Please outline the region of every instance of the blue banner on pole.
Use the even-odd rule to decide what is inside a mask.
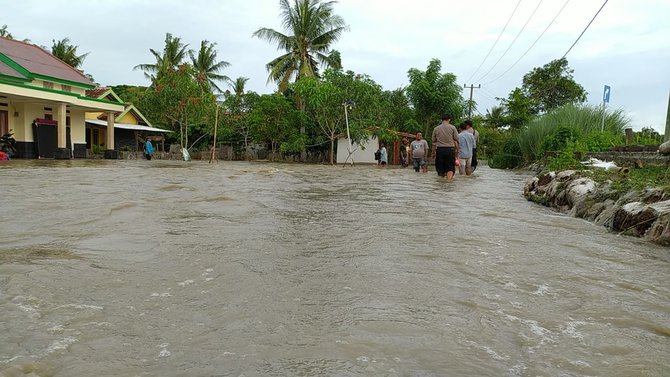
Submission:
[[[611,88],[609,85],[605,85],[604,87],[603,100],[604,103],[609,103],[610,97]]]

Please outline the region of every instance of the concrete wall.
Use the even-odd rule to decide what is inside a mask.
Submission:
[[[374,158],[374,154],[378,148],[378,141],[376,137],[373,137],[365,141],[360,144],[352,143],[352,149],[355,151],[352,155],[355,163],[371,163],[376,164],[377,162]],[[338,140],[337,147],[337,164],[343,164],[349,155],[348,150],[348,138],[343,138]]]

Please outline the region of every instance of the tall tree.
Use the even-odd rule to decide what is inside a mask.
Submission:
[[[198,80],[206,80],[209,84],[212,90],[215,90],[221,93],[223,92],[215,82],[220,82],[228,83],[231,81],[229,77],[218,73],[225,68],[230,66],[230,63],[225,61],[217,61],[217,52],[214,48],[216,44],[205,40],[202,40],[197,56],[193,50],[188,51],[192,64],[195,69]]]
[[[79,46],[72,45],[68,37],[58,41],[52,40],[53,44],[51,49],[51,53],[58,58],[67,64],[74,68],[78,68],[82,65],[85,58],[87,57],[88,53],[77,55],[77,49]]]
[[[410,83],[407,88],[407,94],[416,112],[417,119],[424,126],[424,134],[429,134],[438,122],[442,114],[447,113],[451,115],[453,119],[457,119],[462,116],[465,102],[462,96],[462,87],[456,83],[456,76],[452,73],[441,73],[441,62],[437,59],[432,59],[429,64],[426,71],[413,68],[408,71],[408,75]]]
[[[501,103],[505,110],[505,123],[513,129],[518,129],[522,127],[532,120],[537,113],[533,100],[524,94],[523,90],[519,88],[515,88],[510,93],[507,99],[501,99]]]
[[[187,49],[188,45],[183,44],[180,37],[173,37],[171,33],[166,33],[165,41],[165,45],[162,52],[159,52],[153,49],[149,50],[156,60],[156,63],[139,64],[132,69],[137,70],[142,70],[147,78],[153,81],[155,81],[167,72],[174,71],[183,63],[187,55],[188,50]]]
[[[291,101],[285,96],[279,94],[261,95],[249,117],[249,121],[252,128],[252,136],[255,142],[260,143],[269,143],[271,151],[271,160],[275,159],[277,150],[280,143],[288,139],[292,136],[298,134],[299,130],[297,126],[300,124],[299,117],[304,114],[297,110]]]
[[[140,99],[139,106],[152,123],[160,127],[175,131],[179,137],[182,146],[188,147],[188,136],[190,132],[196,131],[202,133],[207,131],[213,123],[216,105],[215,97],[208,88],[209,84],[195,79],[196,74],[192,66],[183,63],[177,70],[170,70],[161,75],[147,92]]]
[[[545,113],[550,110],[568,104],[574,104],[581,103],[586,101],[586,92],[582,86],[576,83],[572,75],[574,71],[568,65],[566,57],[549,62],[542,67],[537,67],[528,73],[523,77],[522,88],[523,94],[532,101],[532,111],[534,114]]]
[[[246,77],[237,77],[231,84],[233,91],[236,96],[240,96],[244,94],[245,88],[246,83],[250,80]]]
[[[286,0],[280,0],[280,17],[286,34],[270,28],[259,28],[252,36],[260,38],[277,45],[277,49],[286,53],[269,62],[266,66],[269,73],[268,82],[277,82],[280,93],[286,90],[291,80],[297,81],[303,77],[319,77],[319,64],[327,68],[341,69],[340,53],[329,48],[338,40],[347,27],[343,19],[333,13],[333,7],[336,1],[308,0],[294,0],[293,6]]]
[[[352,141],[359,141],[369,136],[371,127],[387,127],[388,119],[383,115],[388,111],[383,96],[382,88],[367,76],[355,75],[352,71],[344,72],[332,70],[325,70],[323,81],[315,78],[304,78],[297,82],[293,87],[297,95],[304,99],[305,111],[317,126],[322,135],[330,141],[330,164],[334,163],[335,142],[340,134],[346,133],[346,124],[348,120]],[[346,119],[343,105],[346,101],[354,104]]]

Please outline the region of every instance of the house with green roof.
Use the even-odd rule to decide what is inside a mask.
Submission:
[[[168,130],[154,127],[134,104],[127,103],[125,109],[121,112],[114,112],[114,137],[115,135],[114,145],[117,150],[123,150],[139,152],[143,150],[144,142],[149,136],[157,145],[160,141],[161,150],[164,150],[164,146],[165,134],[173,132]],[[107,133],[108,120],[109,112],[96,111],[98,112],[86,112],[85,116],[86,128],[86,137],[87,149],[90,151],[100,149],[100,145],[106,145],[107,141],[106,137]],[[98,87],[85,92],[88,97],[111,101],[112,102],[123,102],[112,88],[102,87]]]
[[[117,158],[118,154],[114,149],[114,124],[115,114],[123,113],[126,109],[123,101],[106,98],[93,98],[86,95],[86,91],[97,87],[82,72],[78,71],[38,46],[20,41],[0,37],[0,134],[12,133],[17,142],[17,154],[13,157],[32,158],[48,158],[65,159],[86,157],[86,128],[85,113],[90,112],[108,113],[104,148],[106,158]]]

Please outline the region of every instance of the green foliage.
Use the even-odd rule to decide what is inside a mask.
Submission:
[[[321,135],[330,141],[330,163],[334,163],[334,147],[335,141],[340,135],[346,134],[347,119],[352,141],[357,142],[368,137],[372,127],[386,128],[389,121],[387,109],[381,87],[366,75],[357,75],[353,72],[349,71],[345,73],[333,70],[327,70],[322,81],[312,77],[307,77],[294,84],[291,88],[301,100],[307,115]],[[347,108],[347,117],[345,117],[344,103],[350,104]]]
[[[670,195],[670,167],[658,166],[650,166],[643,168],[630,168],[628,174],[622,174],[615,170],[608,170],[595,168],[584,171],[588,176],[598,182],[611,181],[610,188],[619,193],[624,193],[632,191],[636,191],[640,192],[649,188],[660,188]]]
[[[407,94],[410,101],[416,112],[416,119],[423,127],[422,132],[428,136],[442,115],[446,113],[451,115],[454,120],[460,118],[463,114],[463,110],[465,107],[465,102],[461,94],[463,88],[456,82],[456,76],[452,73],[441,74],[441,62],[437,59],[432,59],[429,64],[427,70],[423,71],[413,68],[408,71],[408,77],[410,82],[407,88]]]
[[[188,45],[183,44],[180,37],[173,37],[170,33],[166,33],[165,44],[162,53],[152,49],[149,50],[157,62],[154,63],[140,64],[134,67],[134,71],[138,69],[144,71],[145,76],[153,82],[155,82],[167,73],[176,71],[183,63],[186,58],[188,51],[187,49]]]
[[[650,127],[646,127],[641,129],[641,131],[634,133],[634,143],[642,145],[650,145],[661,144],[663,141],[663,135],[659,134],[657,131]]]
[[[138,105],[140,103],[140,99],[145,95],[146,95],[149,89],[147,87],[141,86],[120,85],[116,85],[111,87],[116,94],[120,97],[122,101],[126,103]],[[144,111],[141,108],[140,111]]]
[[[583,87],[575,82],[571,73],[575,71],[569,68],[567,59],[563,58],[549,62],[542,67],[537,67],[523,77],[522,90],[524,95],[532,101],[532,107],[531,111],[533,114],[544,113],[556,108],[569,104],[576,104],[586,102],[586,93]]]
[[[482,128],[480,132],[480,143],[483,147],[478,146],[478,153],[482,149],[488,161],[488,165],[493,168],[513,168],[521,166],[523,160],[518,142],[513,132],[501,130],[493,128]]]
[[[562,147],[559,151],[557,156],[553,156],[548,158],[548,162],[547,167],[551,170],[581,169],[583,166],[576,158],[576,152],[577,146],[575,142],[569,139]]]
[[[503,118],[499,120],[503,125],[507,125],[512,129],[519,129],[521,128],[534,118],[533,101],[523,93],[522,89],[516,87],[509,95],[507,99],[501,101],[504,108],[505,109]]]
[[[217,51],[213,48],[217,45],[203,39],[198,53],[192,50],[188,52],[191,59],[191,63],[196,72],[196,78],[201,81],[206,81],[209,83],[211,90],[221,93],[223,92],[217,84],[218,80],[229,84],[232,80],[227,76],[220,74],[219,72],[230,65],[230,63],[223,61],[217,61]]]
[[[187,146],[189,132],[206,133],[213,127],[216,104],[214,95],[209,90],[208,83],[196,80],[194,70],[189,64],[184,64],[175,71],[168,70],[156,80],[151,88],[140,100],[140,107],[144,113],[155,126],[175,131],[176,135],[180,140],[181,144]]]
[[[299,130],[303,123],[304,113],[298,111],[288,99],[281,95],[262,95],[255,104],[254,108],[249,115],[249,123],[251,127],[251,135],[254,141],[258,143],[269,143],[271,148],[271,158],[273,159],[280,143],[290,139],[295,135],[299,134]],[[291,149],[291,145],[286,145],[284,149]]]
[[[603,151],[623,142],[623,131],[629,122],[621,110],[611,111],[606,114],[604,132],[601,131],[602,108],[583,106],[567,105],[550,112],[532,121],[525,127],[517,133],[517,138],[525,163],[542,160],[547,152],[558,152],[564,149],[572,141],[580,152],[594,152]]]
[[[52,40],[53,44],[51,49],[51,53],[58,58],[67,64],[74,68],[78,68],[82,65],[85,58],[87,57],[88,53],[77,55],[77,49],[79,46],[72,45],[68,37],[58,41]]]

